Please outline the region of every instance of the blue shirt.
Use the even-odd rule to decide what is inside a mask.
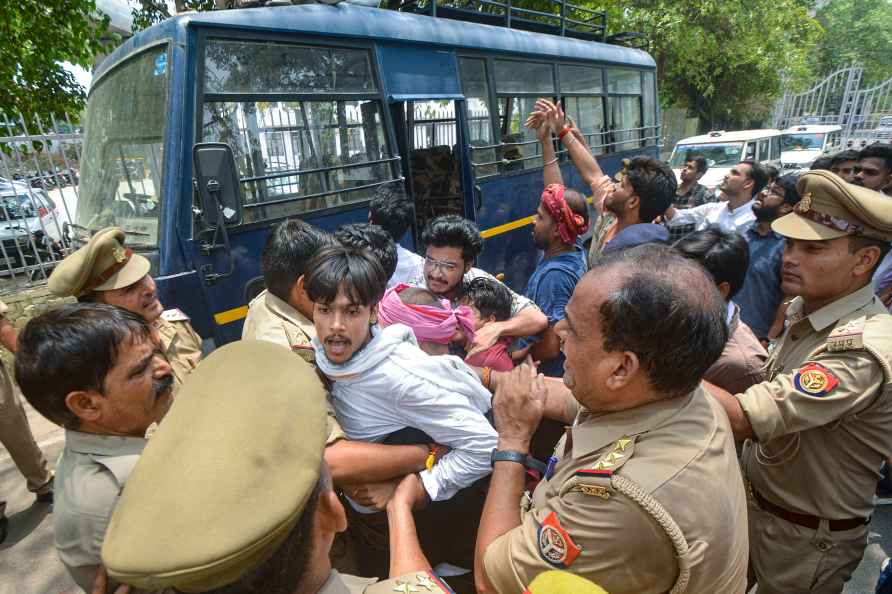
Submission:
[[[551,327],[564,318],[564,312],[577,283],[587,270],[586,253],[578,243],[572,252],[563,253],[540,261],[529,280],[524,294],[536,304],[548,318],[548,322]],[[564,355],[560,354],[557,358],[541,363],[539,371],[548,377],[563,377]]]
[[[784,245],[784,237],[771,230],[764,238],[755,230],[757,222],[753,222],[743,229],[742,233],[747,241],[749,249],[749,266],[742,289],[733,297],[733,301],[740,307],[740,317],[760,340],[765,340],[774,321],[777,310],[783,298],[781,287],[781,269]]]

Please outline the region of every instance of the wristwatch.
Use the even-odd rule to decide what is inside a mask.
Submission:
[[[546,469],[546,465],[538,460],[529,455],[522,452],[510,450],[503,450],[493,449],[491,455],[491,466],[500,461],[508,461],[517,463],[529,469],[544,473]]]

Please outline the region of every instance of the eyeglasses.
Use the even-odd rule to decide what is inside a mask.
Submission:
[[[425,268],[434,269],[438,269],[444,272],[453,272],[458,268],[458,264],[454,262],[436,260],[425,255],[424,260],[424,264]]]

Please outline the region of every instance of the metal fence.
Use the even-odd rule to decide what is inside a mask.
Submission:
[[[74,222],[78,197],[79,165],[81,157],[81,133],[67,117],[61,121],[52,116],[48,121],[36,117],[29,122],[20,113],[0,114],[0,294],[45,282],[55,265],[71,251],[70,227]]]
[[[858,64],[834,71],[805,92],[785,93],[775,106],[772,125],[778,129],[785,129],[793,126],[819,124],[840,125],[843,145],[856,145],[891,139],[892,117],[892,77],[874,86],[864,87],[863,70]]]

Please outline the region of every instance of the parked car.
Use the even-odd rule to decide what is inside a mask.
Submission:
[[[51,253],[60,258],[63,242],[62,220],[58,219],[56,205],[43,189],[31,188],[26,183],[11,181],[0,177],[0,276],[10,275],[10,269],[17,268],[51,260]]]
[[[814,161],[823,155],[832,154],[842,149],[841,144],[842,128],[837,125],[802,125],[787,129],[782,132],[781,143],[781,151],[782,172],[787,173],[792,171],[809,169]]]

